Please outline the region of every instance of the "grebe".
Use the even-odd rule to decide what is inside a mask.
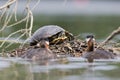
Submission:
[[[45,40],[42,40],[38,43],[37,43],[36,47],[32,49],[29,49],[26,53],[26,54],[21,57],[26,58],[34,60],[34,61],[39,60],[46,60],[55,58],[55,54],[53,54],[51,50],[49,48],[49,41]]]
[[[115,57],[114,53],[112,52],[107,51],[103,49],[96,48],[95,50],[94,45],[95,40],[93,35],[89,35],[86,37],[87,46],[87,50],[86,50],[84,54],[83,52],[83,57],[86,58],[87,58],[88,62],[93,62],[94,59],[114,59]]]

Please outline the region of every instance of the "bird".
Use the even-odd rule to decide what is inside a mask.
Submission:
[[[95,39],[93,35],[87,35],[86,38],[87,48],[85,52],[84,52],[82,57],[86,58],[88,62],[93,62],[95,58],[96,59],[114,59],[115,57],[114,53],[106,50],[102,48],[96,48],[96,50],[94,46],[95,40]]]
[[[37,44],[34,48],[30,49],[27,51],[26,52],[22,57],[22,58],[26,58],[31,59],[34,61],[39,61],[37,60],[41,61],[39,60],[45,60],[54,59],[55,58],[55,54],[50,50],[49,45],[49,41],[47,40],[42,39],[38,44],[37,42]]]

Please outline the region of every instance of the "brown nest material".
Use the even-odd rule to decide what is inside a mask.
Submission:
[[[50,45],[50,50],[57,55],[73,57],[80,57],[85,50],[87,46],[85,42],[86,41],[83,41],[79,39],[76,39],[72,41],[65,41],[64,43],[58,44]],[[26,51],[30,50],[28,49],[32,49],[35,47],[33,46],[23,46],[25,47],[15,49],[9,52],[6,53],[11,57],[21,57],[24,53],[25,55]]]
[[[33,47],[31,46],[24,46],[26,47],[18,48],[17,48],[11,51],[5,53],[7,53],[7,56],[12,57],[20,57],[26,53],[29,49],[33,49]]]

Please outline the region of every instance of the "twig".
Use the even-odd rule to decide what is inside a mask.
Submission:
[[[18,40],[23,37],[26,33],[24,33],[15,40],[16,42],[16,44]],[[11,42],[10,44],[5,47],[6,48],[10,47],[14,42]]]
[[[0,30],[0,32],[3,31],[6,28],[11,19],[11,20],[14,13],[16,13],[16,9],[13,8],[13,10],[10,12],[8,11],[8,8],[5,8],[5,12],[3,12],[3,14],[2,14],[1,18],[3,17],[3,15],[5,15],[6,12],[7,12],[7,15],[5,16],[5,20],[4,20],[3,27]],[[9,2],[13,0],[9,0],[6,4],[8,4]],[[17,5],[15,5],[15,8],[16,8]],[[8,12],[7,12],[8,11]]]
[[[16,1],[15,7],[14,11],[15,10],[14,14],[15,13],[14,17],[15,15],[15,21],[17,21],[17,11],[18,1]]]
[[[10,14],[8,14],[8,18],[5,20],[4,27],[6,27],[6,26],[10,21],[13,15],[12,13]],[[14,10],[14,9],[13,8],[13,10]]]
[[[22,29],[20,30],[19,30],[10,34],[2,43],[0,46],[1,47],[5,44],[6,40],[7,40],[12,36],[15,34],[26,30],[27,29]]]
[[[38,0],[36,4],[31,8],[30,9],[30,4],[31,0],[27,0],[27,4],[25,6],[26,12],[27,14],[22,18],[18,20],[17,19],[17,14],[18,4],[18,0],[8,0],[8,2],[7,2],[2,6],[0,6],[0,10],[2,11],[2,15],[0,17],[0,22],[2,20],[2,22],[3,22],[0,26],[3,26],[0,28],[0,32],[3,32],[6,28],[17,27],[16,25],[20,24],[24,22],[25,22],[25,27],[23,27],[23,29],[16,31],[7,36],[4,40],[0,45],[0,47],[4,47],[3,46],[9,38],[10,38],[16,34],[22,32],[20,31],[24,31],[25,32],[21,34],[23,35],[18,36],[18,38],[14,40],[19,40],[21,38],[25,35],[29,36],[30,37],[31,37],[33,26],[33,21],[34,21],[33,17],[34,19],[33,15],[32,11],[33,11],[40,1],[41,0]],[[5,48],[7,48],[13,44],[15,42],[10,43],[7,47],[6,45]],[[13,5],[11,4],[16,4],[14,6],[9,8],[9,6]],[[10,23],[10,22],[13,18],[14,22]],[[23,42],[26,42],[28,40],[28,36],[27,39]],[[22,43],[23,45],[25,44],[23,43]],[[12,7],[12,12],[11,10]],[[3,18],[3,21],[2,19]]]
[[[18,43],[22,44],[24,41],[25,40],[19,39],[21,41],[16,41],[14,37],[11,37],[7,40],[5,41],[8,43],[13,43],[11,42]],[[1,37],[0,42],[2,42],[7,38],[2,38]]]
[[[33,15],[31,11],[29,11],[30,15],[30,22],[29,33],[29,37],[31,37],[33,25]]]
[[[42,0],[38,0],[36,4],[35,4],[31,10],[32,12],[40,2]]]
[[[20,23],[21,23],[27,19],[27,17],[26,17],[21,20],[17,22],[10,25],[6,26],[8,28],[16,25]],[[5,25],[1,30],[0,28],[0,32],[4,30],[5,29]]]
[[[0,7],[0,10],[4,9],[5,8],[6,8],[11,5],[15,2],[17,1],[15,0],[9,0],[7,3]]]
[[[28,18],[26,17],[17,22],[7,26],[8,28],[16,25],[23,22]]]
[[[0,21],[2,21],[2,19],[6,12],[8,8],[5,8],[1,15],[0,16]]]
[[[99,45],[102,46],[104,45],[112,39],[118,34],[120,33],[120,27],[117,28],[119,29],[114,30],[104,41]]]

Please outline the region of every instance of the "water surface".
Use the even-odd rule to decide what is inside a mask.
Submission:
[[[0,58],[0,63],[3,63],[0,66],[0,79],[5,80],[10,80],[8,79],[15,80],[48,80],[74,80],[72,79],[78,80],[82,79],[83,80],[91,80],[89,79],[96,80],[119,80],[120,76],[119,77],[120,69],[120,61],[119,59],[105,60],[97,60],[93,63],[87,63],[85,59],[79,58],[74,58],[70,57],[62,60],[66,60],[68,61],[64,63],[60,62],[60,64],[58,59],[57,61],[55,60],[50,61],[46,64],[41,64],[33,62],[31,62],[24,60],[16,58]]]

